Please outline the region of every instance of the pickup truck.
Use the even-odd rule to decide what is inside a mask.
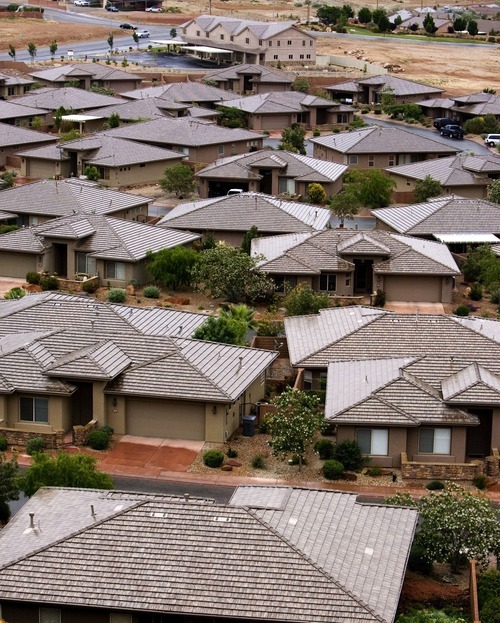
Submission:
[[[447,125],[442,127],[440,131],[441,136],[445,136],[458,139],[464,139],[464,131],[460,126],[456,125]]]

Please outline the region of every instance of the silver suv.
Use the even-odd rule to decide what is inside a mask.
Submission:
[[[484,142],[487,146],[492,147],[496,146],[500,144],[500,134],[488,134],[484,140]]]

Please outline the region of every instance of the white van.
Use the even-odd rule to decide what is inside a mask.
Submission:
[[[492,147],[496,146],[500,144],[500,134],[488,134],[484,140],[484,142],[487,146]]]
[[[236,188],[228,190],[227,195],[228,196],[232,195],[236,195],[241,193],[244,191],[241,189],[237,189]]]

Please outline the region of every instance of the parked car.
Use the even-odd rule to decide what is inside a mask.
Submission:
[[[498,146],[500,143],[500,134],[488,134],[484,140],[484,142],[487,146],[491,147]]]
[[[433,123],[434,128],[438,129],[436,130],[441,130],[441,128],[447,125],[455,124],[455,120],[454,120],[450,118],[436,118]]]
[[[90,1],[88,0],[74,0],[74,5],[77,6],[90,6]]]
[[[137,26],[127,23],[123,23],[118,26],[122,29],[131,30],[137,30]]]
[[[442,127],[440,132],[441,136],[445,136],[460,139],[464,139],[464,132],[462,128],[458,125],[450,124]]]
[[[112,5],[107,5],[106,8],[107,11],[116,12],[120,11],[119,10],[116,6]]]
[[[161,7],[157,6],[146,7],[145,11],[150,12],[162,12],[163,10]]]
[[[141,30],[136,32],[139,38],[149,38],[150,36],[150,32],[147,30]]]

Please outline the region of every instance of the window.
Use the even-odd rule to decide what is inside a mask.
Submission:
[[[295,194],[296,186],[295,179],[293,178],[279,177],[279,193]]]
[[[219,145],[218,148],[218,154],[224,154],[224,145]]]
[[[125,280],[125,264],[121,262],[107,261],[105,264],[105,270],[106,278],[110,279],[114,279]]]
[[[259,45],[262,46],[263,44],[263,40],[259,40]]]
[[[329,273],[324,273],[320,275],[320,291],[336,291],[336,285],[337,275]]]
[[[302,42],[302,46],[305,47],[306,46],[306,42],[304,39]]]
[[[39,623],[61,623],[61,613],[60,609],[54,608],[39,608]]]
[[[272,41],[269,41],[269,47],[272,47],[273,43]]]
[[[273,58],[274,60],[278,60],[278,55],[274,55]]]
[[[48,398],[41,398],[21,396],[20,399],[20,420],[26,422],[48,423]]]
[[[86,273],[92,275],[98,274],[97,273],[96,259],[91,257],[84,253],[77,253],[77,258],[76,267],[78,273]]]
[[[119,613],[110,613],[110,620],[109,618],[110,623],[132,623],[132,616],[131,614]]]
[[[205,32],[206,37],[209,38],[210,37],[210,33],[209,32]]]
[[[110,179],[110,176],[109,169],[105,167],[99,167],[98,170],[100,179]]]
[[[351,278],[350,276],[346,276],[345,283],[346,287],[349,287],[351,284]]]
[[[395,156],[394,154],[390,154],[388,157],[388,166],[390,167],[395,166]]]
[[[147,165],[145,163],[140,163],[140,168],[143,168]]]
[[[246,38],[245,41],[246,44],[249,44],[250,43],[250,39],[248,38]]]
[[[310,47],[314,46],[313,45],[313,40],[310,40]]]
[[[287,45],[290,46],[292,45],[292,40],[287,40]]]
[[[231,42],[234,41],[234,36],[230,36],[230,40]]]
[[[289,60],[293,60],[293,54],[291,54],[288,56]]]
[[[277,45],[279,48],[281,43],[279,39],[277,42]]]
[[[345,124],[348,123],[348,115],[345,113],[338,113],[337,116],[337,123],[341,124]]]
[[[221,34],[220,37],[221,40],[224,40],[224,34]]]
[[[352,164],[353,165],[358,163],[358,156],[356,155],[348,155],[348,164]]]
[[[299,59],[303,60],[304,58],[304,54],[300,54],[299,57]]]
[[[311,370],[305,370],[304,372],[303,389],[306,390],[311,390],[313,381],[312,372]]]
[[[307,54],[306,57],[306,59],[311,59],[311,55],[309,54]]]
[[[374,155],[369,155],[368,160],[368,165],[369,167],[373,167],[374,165],[374,159],[375,161]]]
[[[283,293],[287,290],[294,288],[297,284],[297,280],[296,276],[286,275],[274,275],[273,279],[275,286],[275,291],[278,292]]]
[[[422,427],[419,431],[419,453],[444,454],[450,454],[451,450],[451,428],[432,428]]]
[[[363,454],[372,455],[387,456],[388,452],[388,429],[357,429],[357,442],[361,449]]]
[[[200,32],[198,29],[196,32],[196,36],[200,37],[198,36],[200,36]]]
[[[8,87],[7,89],[7,93],[10,97],[11,96],[15,94],[15,90],[14,87]]]

